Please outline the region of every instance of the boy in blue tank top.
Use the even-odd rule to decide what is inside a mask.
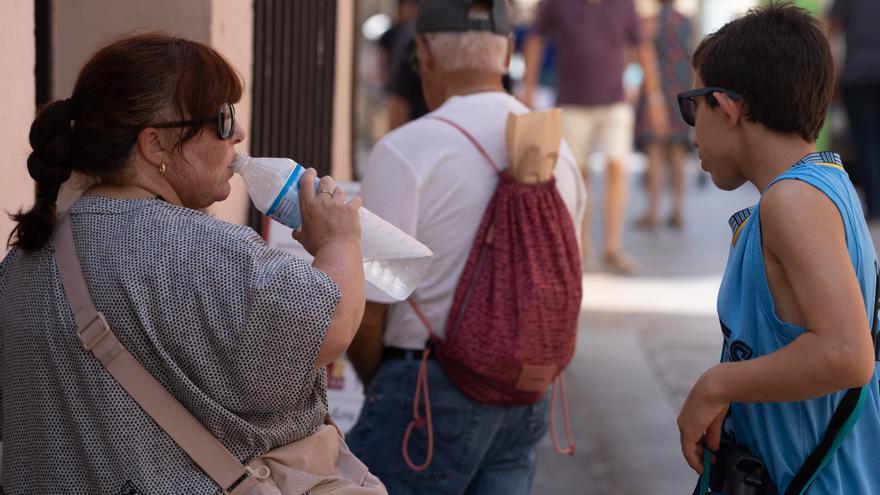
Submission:
[[[805,12],[787,4],[752,11],[704,39],[694,54],[695,89],[678,95],[682,117],[694,127],[702,165],[719,188],[731,191],[750,181],[762,194],[759,203],[732,216],[732,244],[717,303],[724,340],[721,363],[707,370],[694,385],[678,417],[683,455],[696,472],[703,473],[704,445],[717,455],[712,470],[713,486],[725,482],[721,445],[736,445],[734,452],[758,457],[764,466],[751,474],[764,485],[753,493],[868,494],[880,492],[880,401],[873,336],[877,286],[877,259],[857,195],[836,153],[816,153],[815,144],[833,91],[834,77],[829,47],[817,23]]]

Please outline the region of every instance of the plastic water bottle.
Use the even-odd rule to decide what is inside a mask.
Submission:
[[[411,294],[421,280],[431,263],[432,251],[421,243],[365,208],[360,207],[361,243],[365,279],[383,292],[398,300],[404,300]],[[232,168],[242,176],[246,184],[248,192],[257,209],[271,218],[295,230],[301,227],[301,216],[299,194],[299,182],[306,169],[290,158],[255,158],[239,152]]]

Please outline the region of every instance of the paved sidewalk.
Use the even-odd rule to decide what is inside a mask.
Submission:
[[[697,477],[682,460],[675,419],[689,389],[702,372],[718,360],[721,338],[715,311],[715,300],[731,235],[726,221],[731,214],[756,202],[757,194],[749,185],[727,194],[709,185],[697,187],[695,170],[689,180],[686,221],[683,231],[660,230],[653,232],[635,230],[630,219],[625,235],[625,246],[644,266],[636,277],[619,277],[598,271],[585,274],[583,307],[577,353],[565,375],[577,452],[573,458],[555,455],[549,437],[544,440],[534,493],[538,495],[565,494],[651,494],[668,495],[691,494]],[[632,220],[641,212],[644,195],[638,180],[641,176],[634,173],[628,215]],[[600,240],[600,212],[594,207],[593,241]],[[603,177],[595,177],[594,186],[603,183]]]

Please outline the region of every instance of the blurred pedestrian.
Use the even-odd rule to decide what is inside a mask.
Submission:
[[[117,41],[99,50],[82,68],[70,98],[46,105],[31,125],[28,170],[38,186],[33,208],[16,214],[10,252],[0,264],[0,334],[3,464],[1,493],[166,493],[215,494],[258,482],[244,466],[272,450],[308,438],[320,482],[345,452],[338,432],[327,430],[326,366],[342,354],[357,330],[365,301],[356,199],[346,206],[340,192],[303,199],[303,229],[297,236],[315,257],[313,264],[268,247],[252,229],[226,223],[199,211],[229,196],[233,159],[245,133],[235,119],[233,104],[243,95],[238,72],[216,51],[198,42],[147,33]],[[56,206],[59,187],[75,171],[100,180],[61,215]],[[66,273],[81,267],[85,290],[62,279],[60,257],[68,260]],[[348,474],[373,481],[362,465]],[[314,186],[315,171],[305,172],[305,191]],[[333,178],[323,177],[319,188],[334,191]],[[272,467],[272,475],[284,473],[284,460]],[[320,431],[331,443],[312,438]],[[208,456],[187,457],[199,449]]]
[[[634,123],[633,108],[625,101],[623,83],[627,49],[634,49],[638,60],[644,68],[649,120],[656,135],[665,135],[668,119],[652,43],[643,39],[641,23],[632,0],[541,0],[533,32],[525,43],[526,72],[522,99],[528,105],[533,106],[545,37],[553,38],[557,47],[557,104],[563,108],[565,134],[581,167],[584,184],[589,182],[588,166],[591,153],[600,150],[607,160],[607,180],[604,209],[605,235],[602,259],[606,267],[616,272],[631,273],[637,270],[637,262],[623,251],[622,238],[628,187],[627,165],[632,152]],[[585,257],[585,266],[589,265],[590,242],[589,213],[583,218],[582,241]]]
[[[866,205],[865,215],[869,219],[880,219],[880,28],[880,9],[874,0],[835,0],[829,13],[831,37],[842,31],[845,36],[846,53],[840,87],[849,122],[849,130],[854,149],[855,163],[854,173],[862,187]]]
[[[382,56],[383,72],[383,79],[386,90],[390,90],[396,68],[400,60],[405,55],[405,51],[411,42],[414,30],[414,24],[419,0],[397,0],[397,12],[393,23],[381,36],[378,41]]]
[[[409,37],[407,45],[393,69],[388,102],[389,131],[396,129],[408,122],[419,118],[429,112],[422,90],[421,80],[418,73],[413,66],[413,61],[415,56],[414,23]]]
[[[387,46],[387,74],[386,89],[388,93],[387,109],[388,113],[388,131],[392,130],[427,113],[428,111],[421,88],[421,83],[417,72],[413,69],[412,64],[415,48],[414,38],[415,32],[415,22],[418,6],[418,0],[398,0],[398,21],[380,40],[380,45]]]
[[[690,62],[690,43],[692,31],[691,21],[674,8],[674,0],[658,0],[660,7],[656,16],[646,21],[648,38],[653,40],[658,63],[662,93],[666,99],[668,132],[660,136],[652,129],[648,119],[649,91],[643,91],[637,111],[636,146],[644,151],[647,159],[647,184],[648,200],[645,212],[638,221],[639,227],[654,229],[657,225],[664,179],[664,169],[669,169],[672,193],[672,205],[671,212],[666,222],[670,227],[678,229],[682,227],[684,219],[685,173],[689,137],[689,129],[677,113],[676,95],[692,87],[692,76]]]
[[[556,97],[556,47],[552,39],[545,39],[544,48],[541,60],[541,66],[538,72],[536,86],[530,106],[537,110],[541,110],[553,107]],[[515,8],[515,22],[514,35],[515,45],[514,52],[523,57],[527,39],[533,29],[534,19],[537,12],[537,4],[526,4],[519,2],[514,2]],[[517,81],[519,96],[522,96],[523,71]]]
[[[478,402],[463,393],[432,352],[422,361],[429,339],[426,323],[442,338],[460,278],[486,208],[500,179],[487,158],[498,164],[507,164],[506,124],[509,113],[525,113],[529,109],[504,91],[501,79],[511,56],[510,24],[504,0],[421,0],[417,26],[417,62],[430,114],[390,132],[374,148],[362,172],[362,194],[370,209],[427,245],[434,253],[432,266],[413,295],[425,321],[407,301],[389,304],[387,299],[370,295],[361,327],[348,355],[366,387],[366,398],[357,423],[346,437],[353,449],[395,494],[529,494],[534,477],[539,443],[548,429],[549,394],[542,394],[535,404],[505,406]],[[571,150],[563,144],[554,171],[556,187],[575,226],[579,226],[585,205],[585,194]],[[425,400],[432,411],[423,422],[407,428],[413,417],[413,400],[421,375],[426,381]],[[486,157],[455,127],[434,118],[455,122],[486,150]],[[410,468],[401,447],[404,443],[415,463],[428,465],[421,472]]]
[[[880,493],[880,473],[875,466],[880,453],[880,401],[876,347],[878,287],[877,256],[853,186],[837,153],[815,151],[817,141],[833,91],[834,79],[830,49],[817,21],[805,11],[789,4],[776,4],[752,11],[702,40],[693,57],[695,88],[678,96],[682,118],[694,127],[702,165],[719,188],[733,191],[749,181],[761,194],[758,203],[735,214],[729,221],[733,236],[717,304],[723,339],[721,363],[706,370],[692,387],[678,417],[682,452],[689,466],[702,475],[700,493],[803,494]]]

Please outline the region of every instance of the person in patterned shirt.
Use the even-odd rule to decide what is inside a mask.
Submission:
[[[234,118],[233,104],[242,96],[242,84],[234,68],[216,51],[200,43],[162,35],[146,34],[117,41],[99,50],[82,68],[71,98],[47,105],[34,120],[29,137],[33,150],[26,165],[39,190],[32,208],[12,216],[18,223],[10,239],[12,248],[0,265],[0,396],[2,400],[2,485],[8,494],[73,493],[164,493],[217,494],[222,490],[156,425],[80,342],[54,259],[52,234],[57,221],[58,188],[75,171],[100,180],[69,208],[75,247],[91,297],[124,347],[243,464],[270,450],[312,435],[324,422],[327,410],[325,365],[341,355],[355,334],[364,306],[357,198],[348,203],[330,177],[320,178],[320,193],[302,197],[303,229],[294,235],[316,259],[311,263],[268,247],[252,229],[224,222],[201,211],[229,194],[235,148],[246,136]],[[313,185],[317,173],[309,169],[302,181]]]
[[[647,160],[646,172],[648,201],[644,212],[637,224],[641,228],[654,229],[658,226],[661,195],[663,187],[663,169],[669,167],[672,193],[671,211],[666,222],[673,229],[681,229],[684,221],[685,168],[690,138],[689,129],[674,110],[677,108],[676,95],[691,88],[693,78],[690,63],[690,41],[693,33],[690,19],[675,9],[673,0],[657,0],[660,5],[656,16],[646,21],[646,31],[653,42],[657,56],[661,93],[666,100],[667,130],[666,134],[659,134],[652,128],[648,118],[649,96],[646,91],[642,94],[636,110],[636,146],[645,153]]]

